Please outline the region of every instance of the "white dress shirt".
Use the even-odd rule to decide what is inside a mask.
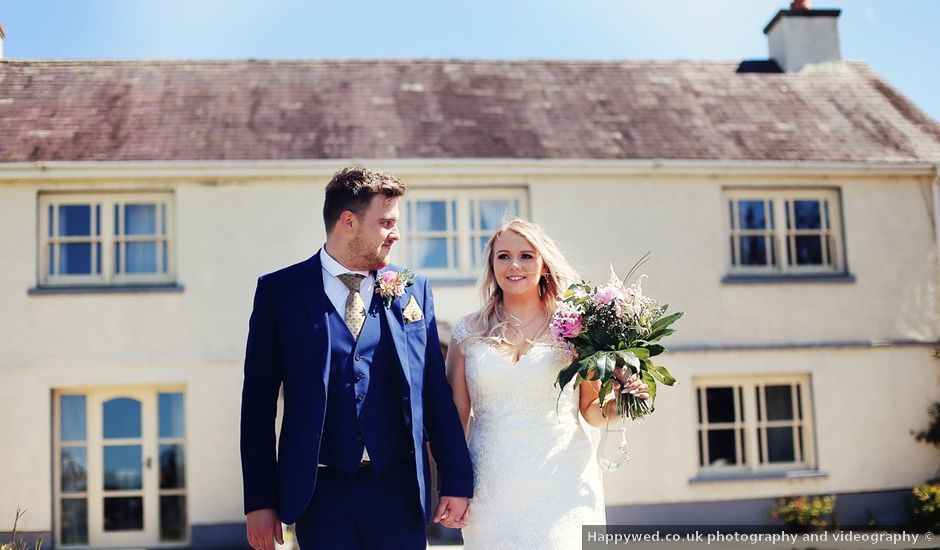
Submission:
[[[367,309],[370,305],[373,297],[375,277],[374,272],[354,271],[343,266],[328,254],[324,245],[320,252],[324,290],[336,310],[342,317],[345,313],[346,301],[350,292],[348,288],[337,276],[349,273],[353,273],[365,276],[360,285],[360,294]]]
[[[353,273],[365,276],[360,285],[360,294],[367,309],[371,303],[373,296],[375,276],[373,272],[354,271],[345,267],[329,255],[324,245],[320,250],[324,290],[334,307],[341,317],[345,315],[347,301],[350,291],[346,285],[337,276],[349,273]],[[369,461],[368,453],[364,446],[362,461]]]

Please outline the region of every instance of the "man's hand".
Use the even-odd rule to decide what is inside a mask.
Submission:
[[[449,528],[462,528],[466,526],[466,521],[469,510],[469,501],[467,497],[441,496],[439,505],[437,511],[434,516],[433,522],[440,523]]]
[[[248,541],[251,547],[257,550],[274,550],[274,539],[279,544],[283,544],[283,537],[281,523],[274,509],[261,509],[249,512],[247,516],[247,535]]]

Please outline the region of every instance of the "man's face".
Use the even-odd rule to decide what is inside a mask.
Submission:
[[[372,197],[370,204],[360,217],[356,216],[359,222],[356,233],[349,246],[351,255],[360,266],[355,266],[363,270],[376,270],[386,266],[390,263],[390,253],[392,246],[400,237],[397,224],[399,219],[399,197],[389,197],[379,194]]]

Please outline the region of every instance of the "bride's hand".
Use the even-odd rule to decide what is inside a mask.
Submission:
[[[640,399],[645,399],[649,398],[649,386],[641,380],[638,374],[632,374],[622,384],[615,380],[614,385],[614,390],[624,394],[631,394]]]

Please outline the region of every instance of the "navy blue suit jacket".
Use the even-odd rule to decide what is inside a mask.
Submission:
[[[245,513],[264,508],[276,508],[283,523],[294,523],[303,513],[314,491],[330,370],[330,334],[319,253],[305,261],[259,278],[249,325],[241,409],[241,448]],[[429,469],[425,440],[429,441],[440,475],[440,495],[472,497],[473,475],[464,435],[445,373],[430,286],[422,275],[385,312],[403,376],[410,390],[410,425],[418,472],[416,480],[426,521],[430,518]],[[402,310],[413,295],[425,318],[405,324]],[[280,384],[284,387],[282,424],[276,445],[275,422]]]

